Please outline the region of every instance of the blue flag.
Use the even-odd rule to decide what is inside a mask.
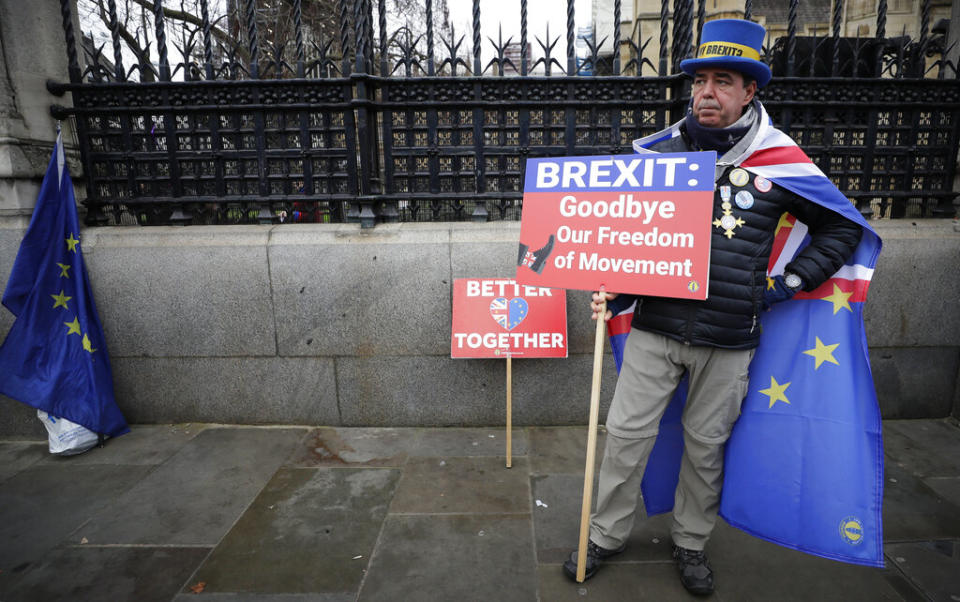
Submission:
[[[881,419],[869,363],[862,312],[882,242],[862,216],[789,137],[772,127],[761,104],[761,129],[754,143],[733,163],[854,221],[863,228],[863,236],[852,257],[833,276],[814,291],[801,292],[762,315],[761,341],[750,367],[750,387],[726,448],[720,515],[733,526],[771,542],[819,556],[862,565],[883,566],[882,506],[883,484],[883,452]],[[643,477],[642,490],[648,515],[671,511],[683,447],[681,419],[685,394],[683,382],[662,418],[659,434]],[[809,241],[806,226],[786,213],[777,228],[767,276],[781,275],[785,266]],[[608,323],[618,370],[633,311],[629,307]],[[679,124],[633,143],[638,152],[660,140],[679,135]]]
[[[105,341],[84,263],[73,186],[65,163],[61,138],[58,134],[57,142],[41,186],[38,200],[2,297],[2,304],[17,317],[0,350],[0,393],[55,416],[67,419],[96,433],[114,437],[130,431],[114,399],[112,374]]]

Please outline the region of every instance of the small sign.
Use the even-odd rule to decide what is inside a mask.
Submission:
[[[596,291],[602,286],[608,291],[703,300],[707,298],[716,152],[701,152],[527,159],[516,280],[527,285]]]
[[[567,358],[566,292],[562,290],[521,285],[512,279],[484,279],[462,278],[454,279],[451,346],[451,358],[504,358],[508,356],[528,358]]]

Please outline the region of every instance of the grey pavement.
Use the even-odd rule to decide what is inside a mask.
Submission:
[[[624,553],[607,562],[595,578],[579,585],[564,578],[560,566],[577,542],[586,440],[585,427],[526,427],[513,430],[513,468],[506,468],[504,428],[348,428],[264,427],[182,424],[134,426],[131,433],[76,457],[50,457],[44,441],[0,440],[0,601],[298,601],[611,601],[687,599],[670,559],[669,516],[638,522]],[[755,539],[720,522],[707,549],[718,579],[714,600],[915,600],[960,601],[960,429],[954,420],[904,420],[884,422],[886,464],[884,513],[886,569],[865,568],[817,558]]]

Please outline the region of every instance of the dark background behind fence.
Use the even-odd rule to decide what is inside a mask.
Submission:
[[[291,25],[290,40],[261,41],[262,15],[255,0],[242,0],[243,11],[228,15],[228,28],[238,33],[232,45],[216,44],[205,0],[190,44],[180,48],[181,60],[172,65],[167,53],[164,5],[158,0],[153,5],[156,59],[141,51],[132,65],[125,64],[114,0],[107,1],[113,53],[84,39],[78,50],[69,0],[61,0],[71,82],[50,82],[53,93],[71,92],[74,107],[52,107],[56,117],[73,117],[87,188],[87,224],[198,224],[360,221],[365,228],[384,221],[518,220],[520,215],[524,163],[528,157],[630,153],[632,140],[654,132],[681,118],[689,101],[689,82],[679,71],[679,61],[693,54],[704,18],[704,1],[662,1],[659,56],[645,56],[647,40],[620,39],[620,0],[614,1],[614,30],[608,51],[587,40],[588,56],[575,56],[574,0],[567,0],[566,57],[552,54],[558,34],[530,35],[525,0],[516,5],[521,17],[520,44],[480,32],[480,1],[474,0],[472,40],[453,32],[441,39],[434,35],[433,0],[423,0],[425,31],[417,36],[407,27],[389,28],[384,0],[339,0],[331,18],[339,30],[329,35],[313,26],[305,43],[301,0],[286,0]],[[954,216],[953,187],[960,130],[960,86],[956,66],[945,61],[944,35],[929,31],[929,2],[925,2],[920,39],[885,35],[886,1],[879,1],[875,38],[841,38],[837,13],[826,36],[797,36],[798,0],[790,0],[788,36],[767,41],[764,57],[776,76],[759,94],[775,124],[789,134],[864,214],[876,217]],[[544,56],[535,60],[527,49],[536,42]]]

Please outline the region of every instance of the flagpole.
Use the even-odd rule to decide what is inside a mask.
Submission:
[[[577,563],[576,581],[581,584],[585,579],[585,570],[589,532],[589,522],[592,499],[599,409],[599,397],[607,305],[605,295],[597,315],[597,322],[594,353],[593,374],[591,394],[586,458]]]
[[[508,351],[506,359],[506,468],[512,468],[512,363],[511,365],[512,357]]]

